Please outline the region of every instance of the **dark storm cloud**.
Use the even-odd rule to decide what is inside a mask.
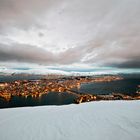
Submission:
[[[53,63],[54,61],[54,59],[53,54],[35,46],[24,44],[12,44],[10,45],[0,44],[0,61],[14,61],[21,62],[42,63]]]
[[[110,66],[121,68],[140,68],[140,58],[139,58],[137,59],[136,59],[124,62],[117,64],[111,64],[108,66],[112,65]]]
[[[38,48],[40,47],[24,44],[14,44],[16,43],[9,45],[4,44],[0,44],[0,61],[3,62],[25,62],[30,63],[47,64],[71,64],[75,62],[80,62],[80,59],[84,56],[85,52],[84,50],[78,53],[77,53],[79,50],[79,48],[73,48],[69,49],[64,52],[57,54],[55,54],[49,51],[44,50],[44,48]]]
[[[95,55],[97,56],[90,59],[84,61],[88,63],[94,62],[92,64],[97,63],[101,66],[108,66],[122,68],[140,68],[140,53],[139,40],[137,40],[133,38],[132,38],[129,40],[125,41],[124,42],[122,38],[121,41],[114,41],[116,42],[112,44],[104,42],[99,46],[96,48],[93,47],[91,53],[91,55],[97,54]]]

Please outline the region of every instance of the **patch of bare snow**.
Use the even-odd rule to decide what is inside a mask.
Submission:
[[[140,101],[102,101],[98,102],[85,103],[78,105],[52,106],[28,107],[23,108],[5,109],[0,109],[0,140],[140,140]]]

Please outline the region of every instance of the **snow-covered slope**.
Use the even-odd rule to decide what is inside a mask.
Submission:
[[[30,107],[26,108],[6,109],[0,109],[0,140],[140,140],[140,101],[102,101],[100,102],[94,102],[77,105],[57,106]]]

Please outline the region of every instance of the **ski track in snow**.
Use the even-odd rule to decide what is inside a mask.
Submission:
[[[23,108],[3,109],[0,110],[0,140],[59,140],[119,140],[140,140],[140,101],[102,101],[96,102],[85,103],[78,105],[53,106],[28,107]]]

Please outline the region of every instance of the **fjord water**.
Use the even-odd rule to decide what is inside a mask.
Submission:
[[[16,80],[37,80],[43,78],[43,76],[39,75],[29,75],[31,76],[25,75],[0,75],[0,82],[12,82]]]
[[[36,98],[29,96],[26,98],[21,96],[17,96],[11,97],[13,98],[9,101],[5,101],[4,99],[0,98],[0,108],[4,108],[17,107],[32,106],[50,105],[65,105],[74,103],[74,99],[77,97],[75,95],[64,92],[62,93],[52,92],[48,92],[50,93],[45,94],[40,97]]]
[[[137,86],[140,85],[140,74],[131,74],[127,75],[121,75],[124,79],[122,80],[109,82],[95,83],[86,83],[81,85],[79,89],[78,88],[72,89],[80,93],[89,94],[87,93],[94,94],[112,94],[113,92],[116,93],[121,93],[130,95],[134,95],[135,94],[137,90]],[[45,94],[40,97],[36,98],[30,96],[26,98],[24,97],[19,96],[11,97],[13,98],[9,101],[8,102],[1,98],[0,99],[0,108],[18,107],[31,106],[50,105],[64,105],[74,103],[75,98],[76,100],[76,95],[71,94],[66,92],[60,93],[54,92],[50,92],[47,94]],[[12,77],[12,80],[11,77],[6,76],[4,77],[0,78],[0,82],[5,82],[12,81],[20,79],[20,80],[24,80],[39,79],[43,77],[34,76],[28,77],[21,76],[23,77]]]
[[[73,89],[75,90],[79,92],[79,93],[100,94],[105,94],[120,93],[130,95],[134,95],[136,92],[138,88],[138,85],[140,85],[140,75],[136,74],[138,75],[123,75],[121,76],[125,79],[116,81],[108,82],[92,83],[90,83],[82,84],[80,88],[78,89]]]

